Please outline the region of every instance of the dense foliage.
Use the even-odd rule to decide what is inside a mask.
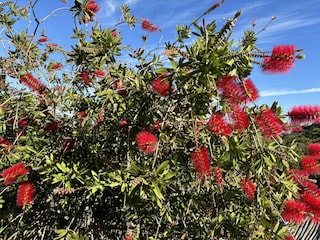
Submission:
[[[141,28],[151,33],[159,31],[159,27],[145,19],[137,18],[132,15],[128,6],[122,5],[122,21],[112,29],[101,27],[94,18],[100,7],[94,0],[75,0],[75,5],[69,10],[76,21],[72,36],[78,42],[69,49],[64,49],[54,43],[55,36],[47,36],[40,30],[46,19],[39,20],[34,10],[37,0],[25,8],[11,2],[1,4],[0,14],[2,30],[0,117],[0,165],[2,181],[0,187],[0,236],[4,239],[239,239],[283,239],[291,233],[291,223],[284,221],[281,215],[286,199],[298,197],[298,185],[291,177],[290,166],[296,166],[299,158],[292,146],[283,145],[281,135],[287,130],[279,106],[257,106],[258,91],[249,77],[254,66],[260,67],[265,73],[284,73],[291,69],[300,53],[291,45],[276,45],[272,51],[264,52],[256,47],[257,36],[253,30],[245,31],[241,41],[236,42],[231,38],[234,26],[242,11],[237,12],[219,28],[215,22],[206,23],[205,16],[221,6],[224,1],[216,3],[188,26],[177,26],[177,41],[165,44],[165,51],[142,48],[133,49],[122,44],[120,26],[127,24],[130,29],[141,23]],[[24,18],[36,19],[37,25],[31,30],[26,27],[20,32],[14,27]]]

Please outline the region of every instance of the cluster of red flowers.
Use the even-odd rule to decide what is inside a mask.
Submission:
[[[152,153],[156,150],[157,144],[158,141],[156,136],[151,133],[147,131],[140,131],[136,136],[136,142],[139,149],[143,152],[147,154],[151,154]]]
[[[288,115],[292,123],[296,124],[309,123],[317,120],[320,116],[320,106],[294,106],[288,113]]]
[[[58,62],[56,63],[54,63],[51,68],[54,70],[61,70],[62,68],[62,64]]]
[[[159,30],[158,26],[157,26],[154,24],[150,22],[146,19],[142,21],[142,26],[141,24],[142,29],[150,32],[155,32]]]
[[[273,47],[272,53],[270,57],[268,57],[264,58],[264,63],[263,61],[262,68],[263,72],[268,73],[285,73],[289,72],[292,67],[294,66],[295,60],[295,47],[292,45],[280,45],[282,46],[277,46]]]
[[[26,74],[21,76],[20,79],[21,82],[27,86],[33,91],[40,93],[42,93],[46,88],[46,87],[40,80],[36,78],[30,73],[26,73]]]
[[[58,122],[48,122],[47,124],[46,122],[45,129],[45,130],[50,131],[56,130],[60,128],[61,128],[61,124]]]
[[[254,117],[255,121],[260,129],[267,138],[276,137],[278,137],[280,133],[282,133],[284,130],[284,125],[283,123],[275,113],[275,112],[270,109],[265,109],[260,112],[259,115],[258,115]]]
[[[155,92],[164,97],[168,96],[170,88],[170,83],[167,78],[168,74],[166,73],[163,74],[154,80],[152,82],[152,87]]]
[[[88,0],[85,6],[86,11],[88,11],[92,14],[95,14],[99,12],[100,8],[100,7],[96,2],[95,0]]]
[[[196,171],[199,175],[200,176],[209,176],[211,175],[210,160],[209,152],[208,151],[205,147],[201,146],[199,149],[193,152],[192,151],[191,158],[193,163]]]
[[[246,177],[241,180],[240,185],[243,191],[247,196],[250,200],[254,200],[255,196],[255,191],[256,189],[254,184],[252,180],[247,178],[248,177]]]
[[[236,79],[235,77],[227,76],[226,77],[220,78],[216,83],[218,88],[221,92],[223,97],[230,103],[232,104],[237,103],[246,103],[256,101],[259,97],[259,93],[255,86],[251,80],[252,79],[246,79],[241,82]]]
[[[16,182],[18,178],[19,177],[23,176],[29,173],[29,170],[24,163],[18,163],[16,164],[3,170],[0,174],[0,175],[4,180],[4,184],[7,185],[11,184]],[[16,202],[17,206],[22,206],[31,204],[34,198],[35,189],[34,185],[30,182],[26,181],[21,183],[18,188],[17,197]]]
[[[104,78],[106,74],[104,71],[100,70],[95,70],[94,73],[95,76],[102,78]]]
[[[309,152],[309,156],[303,156],[301,160],[301,169],[291,169],[292,178],[299,186],[301,190],[300,195],[298,199],[291,199],[286,201],[284,209],[281,215],[287,221],[293,222],[297,224],[303,222],[308,215],[313,222],[320,223],[320,190],[317,184],[313,182],[310,178],[311,175],[318,175],[320,172],[320,167],[318,162],[320,158],[320,143],[313,143],[308,146]]]

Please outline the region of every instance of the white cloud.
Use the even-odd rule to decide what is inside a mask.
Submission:
[[[320,88],[309,88],[311,89],[297,90],[266,90],[260,91],[260,96],[263,97],[276,96],[280,96],[296,94],[316,93],[320,92]]]

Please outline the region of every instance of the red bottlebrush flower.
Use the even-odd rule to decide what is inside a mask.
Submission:
[[[316,196],[306,191],[303,191],[302,198],[303,202],[309,204],[307,205],[311,206],[316,209],[320,210],[320,196]]]
[[[280,119],[278,117],[271,109],[265,109],[267,110],[262,110],[258,116],[255,116],[255,121],[260,129],[267,138],[275,137],[279,137],[277,136],[284,131],[284,125]]]
[[[64,139],[64,140],[62,144],[62,148],[64,152],[67,152],[72,150],[73,149],[74,149],[76,142],[76,140],[71,138],[68,138]]]
[[[126,88],[123,83],[122,80],[118,80],[120,81],[115,82],[115,88],[117,89],[117,93],[122,96],[126,95],[127,91]]]
[[[21,82],[27,86],[33,91],[40,93],[42,93],[46,88],[46,87],[40,80],[36,78],[30,73],[26,73],[26,74],[21,76],[20,79]]]
[[[13,144],[9,142],[9,141],[4,138],[0,136],[0,146],[9,147],[13,146]]]
[[[85,111],[79,111],[81,112],[77,112],[76,115],[80,118],[85,118],[87,116],[87,112]]]
[[[95,14],[99,12],[100,8],[100,6],[94,1],[96,0],[88,0],[87,4],[85,6],[86,11],[88,11],[92,14]]]
[[[90,76],[89,75],[88,71],[84,70],[82,72],[81,70],[80,76],[81,80],[86,84],[89,86],[92,86],[92,81]]]
[[[130,235],[132,234],[128,233],[124,236],[123,240],[134,240],[134,238]]]
[[[58,62],[59,63],[54,63],[51,68],[55,70],[61,70],[62,68],[62,64]]]
[[[306,208],[306,204],[298,200],[294,200],[292,199],[286,201],[284,210],[281,214],[284,220],[295,223],[297,224],[302,223],[306,216],[305,214]]]
[[[157,137],[151,133],[146,131],[140,131],[136,136],[136,142],[138,146],[139,149],[143,152],[147,154],[149,154],[153,153],[156,149],[157,145]]]
[[[259,92],[251,80],[251,79],[247,78],[249,79],[245,79],[243,82],[244,91],[246,96],[244,99],[244,102],[251,102],[256,101],[259,97]]]
[[[301,159],[301,170],[306,172],[310,174],[310,175],[315,174],[319,174],[320,172],[320,168],[318,162],[319,157],[313,156],[303,156]]]
[[[308,181],[309,177],[310,174],[308,172],[296,169],[291,169],[289,170],[292,174],[292,180],[293,180],[298,184],[302,185],[303,180],[304,181]]]
[[[23,163],[18,163],[10,167],[3,170],[0,174],[4,180],[4,184],[7,185],[8,185],[15,182],[17,179],[17,177],[25,175],[29,173],[29,171],[25,164]]]
[[[160,129],[163,123],[161,121],[157,121],[155,122],[154,122],[152,126],[151,127],[151,128],[156,130]]]
[[[222,136],[230,136],[232,133],[232,127],[225,121],[224,116],[225,118],[224,114],[218,113],[217,114],[213,114],[210,118],[207,124],[209,128],[209,130],[213,132]]]
[[[44,36],[45,37],[41,37],[36,41],[40,43],[41,42],[47,42],[48,41],[48,37]]]
[[[170,88],[170,83],[167,79],[167,74],[162,74],[161,76],[152,81],[152,86],[153,90],[159,94],[160,95],[164,97],[168,96]]]
[[[221,187],[223,182],[222,173],[222,169],[220,167],[216,167],[214,168],[215,182],[219,185],[217,186]]]
[[[116,37],[120,34],[116,31],[112,31],[111,34],[113,37]]]
[[[320,155],[320,143],[312,143],[308,144],[308,150],[310,155]]]
[[[249,120],[246,113],[244,111],[239,105],[235,105],[233,106],[233,110],[230,114],[231,117],[234,122],[233,127],[239,131],[239,132],[243,132],[244,130],[248,128],[249,124]]]
[[[18,120],[18,126],[21,127],[25,127],[29,125],[28,120],[27,122],[27,118],[22,118]]]
[[[302,180],[298,183],[300,183],[306,192],[307,190],[310,194],[311,193],[316,196],[320,196],[320,190],[317,184],[313,182],[310,180]]]
[[[122,127],[127,125],[129,123],[125,120],[126,119],[122,120],[119,122],[119,126]]]
[[[47,124],[46,122],[45,129],[48,131],[52,131],[60,128],[61,126],[59,122],[48,122]]]
[[[295,123],[299,123],[308,122],[312,121],[316,119],[320,116],[320,106],[294,106],[288,113],[288,115],[292,122]]]
[[[227,101],[231,103],[232,104],[236,103],[240,103],[244,101],[245,93],[243,87],[240,86],[238,82],[237,83],[235,77],[228,76],[218,79],[216,83],[216,84],[218,88],[222,93],[223,97],[227,99]]]
[[[294,236],[290,235],[284,238],[286,239],[283,240],[295,240]]]
[[[16,205],[19,207],[22,207],[26,205],[30,205],[33,201],[34,199],[35,187],[33,183],[29,182],[24,182],[19,185],[17,193]]]
[[[57,44],[55,43],[51,43],[46,45],[51,48],[56,48],[57,46]]]
[[[246,177],[241,180],[240,185],[243,191],[250,200],[254,200],[255,196],[255,189],[256,189],[254,184],[252,180],[251,180]]]
[[[279,46],[275,46],[272,51],[272,55],[269,57],[264,58],[264,62],[262,64],[262,68],[263,72],[268,73],[285,73],[289,72],[292,67],[294,66],[295,60],[295,47],[292,45],[283,45]]]
[[[197,150],[193,152],[192,151],[191,158],[193,163],[196,171],[200,176],[209,176],[211,175],[210,162],[210,158],[208,150],[204,147],[202,146]]]
[[[104,78],[106,74],[104,71],[100,70],[95,70],[94,73],[95,76],[102,78]]]
[[[143,19],[142,26],[141,24],[142,29],[150,32],[155,32],[159,30],[158,26],[157,26],[154,24],[145,19],[144,21]]]

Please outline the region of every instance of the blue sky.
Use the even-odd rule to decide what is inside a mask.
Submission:
[[[278,101],[285,111],[296,105],[320,105],[320,78],[317,72],[320,67],[320,49],[319,45],[320,39],[320,0],[309,0],[305,1],[295,0],[288,1],[280,0],[227,0],[222,6],[206,17],[206,23],[214,19],[219,24],[233,15],[238,9],[242,9],[242,15],[237,22],[233,38],[238,41],[245,29],[251,28],[252,20],[256,18],[256,31],[258,31],[270,20],[272,16],[276,16],[276,20],[271,23],[266,30],[259,34],[258,46],[265,50],[271,50],[274,45],[294,44],[297,49],[302,49],[307,58],[298,61],[290,73],[278,75],[263,74],[257,65],[251,76],[251,78],[259,89],[261,97],[258,102],[260,104],[265,103],[270,104],[274,101]],[[124,36],[124,41],[135,46],[143,45],[140,37],[142,33],[148,34],[147,48],[152,49],[158,46],[163,46],[166,41],[174,42],[176,34],[176,25],[188,24],[216,2],[211,0],[177,0],[173,1],[165,0],[96,0],[101,7],[97,19],[103,27],[111,27],[119,21],[121,14],[119,8],[121,4],[128,4],[134,16],[148,19],[160,27],[163,31],[155,33],[147,33],[140,30],[131,30],[122,24],[119,29]],[[67,47],[72,30],[73,22],[68,11],[62,10],[57,12],[45,21],[46,32],[50,39],[60,45]],[[74,5],[72,0],[67,5],[57,0],[40,0],[37,6],[38,18],[42,18],[46,16],[54,9],[58,7],[65,7]],[[19,2],[28,2],[24,0]]]

